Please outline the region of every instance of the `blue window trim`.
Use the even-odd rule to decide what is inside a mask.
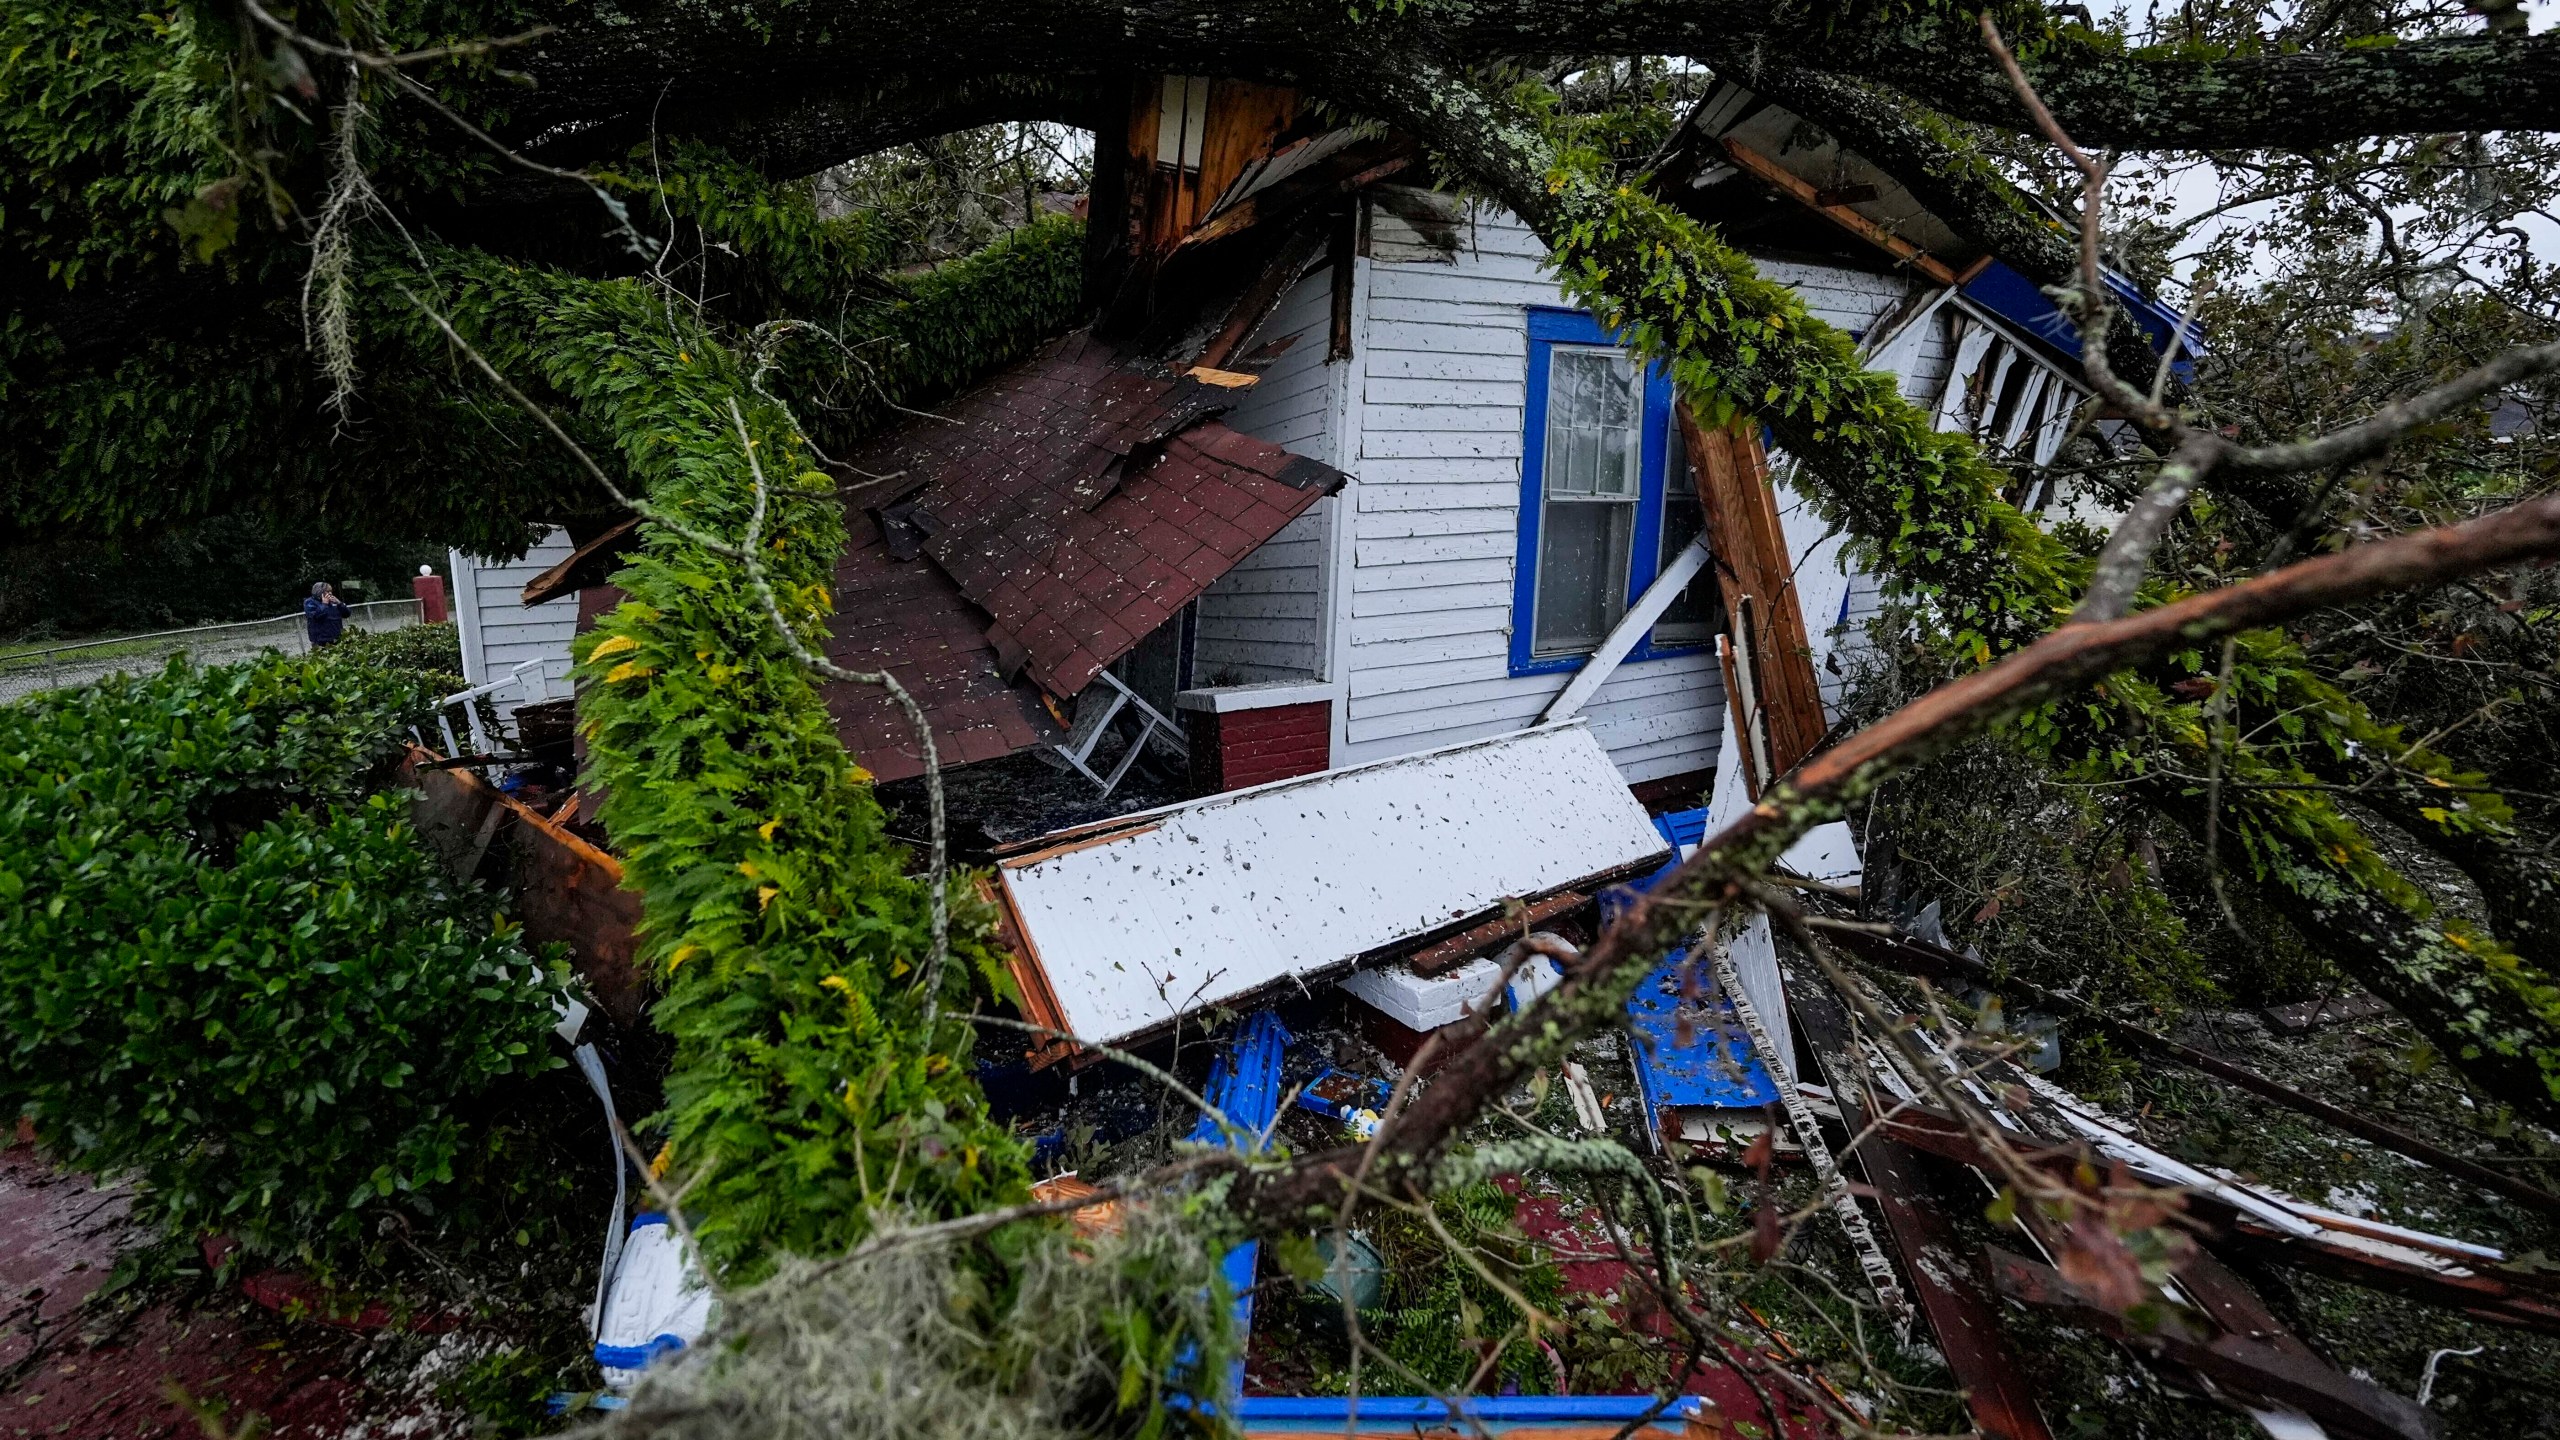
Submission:
[[[1533,654],[1539,533],[1542,517],[1544,444],[1550,363],[1554,346],[1619,345],[1617,337],[1584,311],[1531,306],[1526,313],[1529,345],[1509,673],[1518,676],[1577,671],[1589,660],[1587,653],[1542,657]],[[1627,606],[1639,599],[1658,574],[1668,440],[1674,396],[1667,373],[1657,366],[1646,371],[1641,434],[1640,495],[1631,550]],[[1707,647],[1697,644],[1658,646],[1649,630],[1626,658],[1627,663],[1695,654]]]

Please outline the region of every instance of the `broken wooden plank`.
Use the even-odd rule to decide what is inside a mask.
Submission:
[[[2367,1116],[2324,1101],[2216,1056],[2086,1006],[2073,999],[2011,977],[1999,986],[2059,1013],[2092,1024],[2128,1047],[2180,1063],[2502,1196],[2547,1212],[2560,1213],[2559,1196]],[[1840,929],[1828,932],[1833,943],[1870,962],[1897,971],[1989,983],[1993,974],[1987,963],[1902,935],[1882,935],[1873,931]]]
[[[635,516],[607,529],[528,582],[521,591],[521,603],[529,608],[589,587],[603,585],[625,557],[639,547],[639,518]]]
[[[1980,1430],[2002,1440],[2049,1440],[2050,1434],[2028,1384],[2009,1355],[1992,1298],[1958,1252],[1951,1227],[1935,1205],[1923,1202],[1926,1193],[1920,1153],[1889,1134],[1877,1130],[1861,1139],[1852,1152],[1863,1168],[1916,1295]],[[1828,986],[1806,977],[1790,987],[1790,1005],[1852,1133],[1873,1128],[1867,1123],[1872,1103],[1862,1072],[1850,1053],[1850,1026],[1845,1008]]]
[[[1407,957],[1404,964],[1417,976],[1435,978],[1482,954],[1498,943],[1514,938],[1589,904],[1592,896],[1584,890],[1573,888],[1523,905],[1517,914],[1504,913],[1448,937],[1429,944]]]
[[[1942,286],[1957,283],[1956,271],[1919,246],[1842,203],[1825,203],[1824,193],[1771,158],[1740,141],[1727,136],[1720,144],[1738,167],[1876,247],[1882,249]]]
[[[2299,1267],[2370,1288],[2452,1308],[2492,1323],[2545,1333],[2560,1333],[2560,1303],[2525,1289],[2520,1277],[2495,1274],[2456,1259],[2371,1236],[2332,1230],[2294,1215],[2292,1227],[2275,1224],[2257,1207],[2234,1203],[2247,1192],[2219,1182],[2183,1195],[2189,1228],[2211,1243],[2237,1248],[2266,1261]],[[1982,1169],[1990,1165],[1969,1132],[1951,1115],[1928,1106],[1907,1104],[1876,1128],[1890,1139]],[[2082,1146],[2020,1141],[2012,1147],[2024,1163],[2067,1178],[2092,1158]]]
[[[1758,778],[1763,785],[1788,771],[1820,744],[1827,730],[1804,617],[1795,582],[1794,563],[1770,483],[1766,456],[1757,426],[1741,418],[1729,429],[1705,429],[1683,402],[1674,410],[1706,520],[1706,532],[1727,616],[1746,643],[1750,686],[1764,717],[1771,764]]]
[[[568,829],[562,819],[544,816],[466,769],[434,768],[434,754],[412,746],[403,761],[403,778],[416,789],[415,812],[420,831],[456,875],[475,874],[505,826],[514,826],[503,873],[529,942],[567,944],[577,970],[604,1011],[625,1028],[639,1026],[651,986],[638,961],[638,926],[644,912],[640,895],[624,886],[620,861]]]

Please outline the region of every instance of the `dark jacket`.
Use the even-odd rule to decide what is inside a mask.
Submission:
[[[339,640],[344,623],[350,612],[347,604],[334,598],[325,600],[318,597],[305,598],[303,606],[310,643],[314,645],[334,644]]]

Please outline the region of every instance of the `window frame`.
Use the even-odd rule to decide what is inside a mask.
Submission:
[[[1625,347],[1617,336],[1584,311],[1550,307],[1528,307],[1526,319],[1528,355],[1508,671],[1513,677],[1579,671],[1597,649],[1542,656],[1535,653],[1539,555],[1545,503],[1545,447],[1553,352],[1558,348]],[[1667,373],[1657,365],[1643,369],[1639,487],[1622,612],[1635,604],[1659,575],[1667,464],[1674,395]],[[1650,627],[1622,663],[1695,655],[1709,648],[1710,640],[1658,646]],[[1713,583],[1709,572],[1701,572],[1698,582]]]

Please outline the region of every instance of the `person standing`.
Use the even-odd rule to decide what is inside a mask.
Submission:
[[[340,640],[344,624],[350,612],[349,606],[339,599],[331,585],[326,581],[316,583],[303,605],[309,644],[314,649],[334,645]]]

